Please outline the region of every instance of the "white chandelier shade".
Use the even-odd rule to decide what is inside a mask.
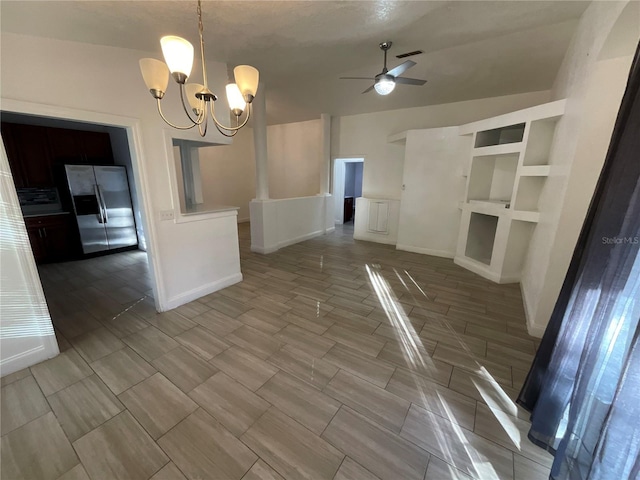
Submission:
[[[226,93],[229,107],[236,121],[236,126],[226,126],[216,119],[214,103],[218,98],[208,87],[203,35],[201,0],[199,0],[197,9],[203,84],[187,83],[192,71],[194,56],[194,46],[183,38],[176,36],[163,36],[160,41],[165,63],[152,58],[142,58],[139,63],[143,79],[152,96],[156,99],[158,112],[163,120],[173,128],[184,130],[197,127],[201,136],[206,136],[209,115],[211,117],[218,131],[226,136],[232,137],[247,124],[251,114],[251,104],[256,95],[259,83],[259,71],[250,65],[240,65],[234,68],[235,83],[231,83],[226,86]],[[170,75],[175,80],[179,88],[182,106],[189,121],[188,125],[183,126],[174,124],[167,119],[162,111],[161,102],[165,95]],[[243,121],[239,121],[244,112],[246,114]]]
[[[172,74],[179,73],[183,74],[187,78],[190,76],[193,64],[194,54],[194,49],[192,44],[183,38],[176,36],[163,36],[160,41],[165,61],[169,69]]]

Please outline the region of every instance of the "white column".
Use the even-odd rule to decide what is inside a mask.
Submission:
[[[260,82],[257,94],[252,103],[253,114],[253,131],[255,152],[256,174],[256,200],[262,200],[269,199],[268,154],[267,153],[267,123],[266,114],[265,85]]]
[[[331,116],[328,114],[321,114],[322,136],[322,166],[320,172],[320,194],[322,195],[330,193],[331,148]]]

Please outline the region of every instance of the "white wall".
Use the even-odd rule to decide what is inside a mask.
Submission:
[[[639,2],[631,2],[621,15],[626,2],[595,2],[585,11],[562,65],[553,88],[553,99],[567,98],[566,112],[559,122],[550,156],[551,174],[547,181],[539,203],[540,221],[533,235],[523,269],[521,284],[530,333],[539,335],[543,333],[555,305],[606,154],[628,76],[633,54],[640,35]]]
[[[154,53],[3,33],[1,40],[1,64],[2,108],[13,105],[18,111],[29,110],[74,120],[117,125],[124,119],[133,135],[134,169],[138,191],[143,197],[144,223],[152,269],[157,280],[156,300],[161,310],[180,303],[209,289],[221,288],[225,283],[239,281],[239,258],[236,251],[228,252],[233,236],[237,236],[237,230],[218,218],[182,223],[160,220],[160,210],[178,211],[176,188],[171,139],[176,131],[166,126],[157,115],[154,100],[146,89],[139,71],[138,59],[148,56],[161,58],[160,47]],[[177,122],[183,119],[175,84],[172,84],[163,102],[167,116]],[[226,65],[212,61],[208,66],[212,89],[221,93],[227,80]],[[209,140],[218,143],[227,143],[226,139],[212,131]],[[196,131],[180,134],[182,138],[200,140]],[[114,119],[112,123],[97,118]]]
[[[471,142],[470,136],[460,136],[457,127],[447,127],[434,129],[412,130],[407,133],[405,150],[403,184],[401,200],[397,249],[451,258],[455,255],[461,215],[461,210],[457,207],[464,196],[466,180],[462,175],[463,165],[467,160]]]
[[[244,128],[234,137],[232,145],[224,145],[199,149],[200,165],[200,170],[202,185],[203,200],[205,204],[228,205],[240,207],[238,213],[238,222],[244,222],[249,221],[249,204],[255,196],[255,166],[253,136],[253,131],[249,128]]]
[[[320,193],[320,178],[323,166],[322,121],[318,119],[304,122],[267,126],[267,134],[269,181],[269,190],[270,198],[277,199],[311,196]]]
[[[2,272],[0,278],[0,376],[4,376],[54,356],[59,352],[50,316],[38,275],[33,254],[30,247],[25,226],[3,143],[0,141],[0,233],[0,264]]]
[[[395,245],[398,239],[398,227],[400,212],[400,200],[377,199],[373,198],[360,197],[355,200],[356,208],[354,222],[354,239],[386,244]],[[388,208],[387,233],[374,232],[369,230],[369,216],[371,203],[380,200],[386,200],[388,203]]]
[[[251,250],[258,253],[266,254],[274,252],[281,248],[321,235],[334,230],[332,206],[334,201],[330,195],[316,195],[318,196],[282,199],[260,200],[253,200],[250,205],[251,213]]]

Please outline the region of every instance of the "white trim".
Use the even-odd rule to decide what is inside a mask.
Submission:
[[[156,227],[152,214],[150,192],[144,158],[144,154],[140,120],[136,118],[64,107],[20,101],[12,99],[1,98],[0,110],[24,114],[99,124],[123,128],[127,129],[127,137],[130,150],[136,190],[140,197],[141,214],[146,241],[148,259],[156,308],[162,304],[166,294],[164,290],[163,273],[155,252],[159,252]]]
[[[242,273],[238,273],[193,289],[171,298],[166,302],[164,311],[171,310],[192,301],[222,289],[240,282],[244,279]]]
[[[221,207],[217,209],[214,207],[212,211],[195,212],[187,213],[180,213],[174,220],[175,223],[185,223],[197,221],[207,220],[231,216],[237,216],[238,207]]]
[[[237,222],[238,224],[242,223],[246,223],[250,222],[250,216],[246,217],[239,217],[237,218]]]
[[[308,240],[315,237],[320,236],[324,234],[324,230],[318,230],[313,232],[312,232],[296,237],[279,242],[277,248],[278,249]]]
[[[0,370],[3,376],[10,374],[44,361],[48,359],[56,357],[60,353],[55,339],[55,335],[51,335],[43,338],[48,343],[52,341],[55,343],[55,349],[46,348],[44,344],[39,345],[36,347],[4,359],[0,360]],[[54,355],[49,353],[55,351]]]
[[[544,119],[550,119],[562,116],[565,110],[566,99],[556,101],[535,106],[482,120],[472,122],[459,127],[459,135],[469,135],[478,131],[482,131],[527,122]]]
[[[454,258],[455,252],[443,250],[439,250],[402,244],[397,244],[395,249],[399,250],[428,255],[445,258]]]
[[[324,230],[319,230],[306,234],[279,242],[277,245],[273,246],[260,247],[260,246],[251,245],[251,251],[257,253],[263,254],[267,254],[275,252],[282,248],[302,242],[331,232],[335,231],[335,226],[326,229],[326,233]]]
[[[262,247],[254,245],[251,245],[251,251],[255,253],[264,254],[268,254],[273,253],[279,250],[279,247],[275,246],[269,247]]]
[[[520,287],[524,310],[527,330],[530,335],[541,339],[546,329],[547,328],[542,326],[534,323],[534,316],[531,309],[531,304],[528,300],[527,295],[527,290],[521,281]]]
[[[357,235],[354,230],[354,237],[353,235],[354,240],[365,241],[390,245],[396,245],[396,242],[388,239],[388,235],[385,234],[381,235],[373,233],[369,233],[369,235],[365,236]]]

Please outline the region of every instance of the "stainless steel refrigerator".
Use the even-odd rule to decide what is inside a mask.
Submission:
[[[66,175],[82,242],[82,246],[84,254],[137,245],[137,237],[131,199],[125,167],[119,166],[97,166],[65,165]]]

